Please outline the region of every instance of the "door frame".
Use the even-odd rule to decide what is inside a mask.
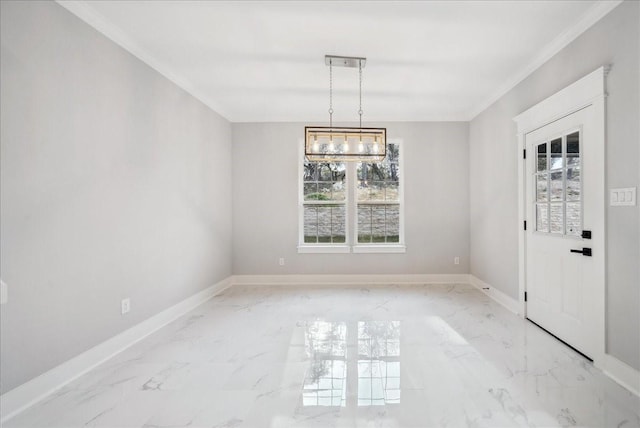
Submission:
[[[597,286],[596,292],[598,296],[596,312],[593,314],[597,347],[593,356],[595,366],[602,368],[605,362],[606,338],[606,297],[605,274],[607,253],[605,236],[606,232],[605,175],[605,118],[606,76],[610,67],[606,65],[601,67],[535,105],[513,118],[517,125],[517,134],[518,148],[517,152],[518,176],[518,220],[519,286],[518,301],[519,315],[525,319],[527,315],[527,308],[525,300],[526,282],[526,233],[523,226],[527,220],[526,201],[526,165],[525,154],[527,134],[586,107],[595,107],[594,137],[596,141],[595,146],[601,161],[597,179],[598,188],[594,190],[602,202],[602,212],[596,214],[592,228],[598,231],[593,238],[593,246],[605,252],[602,263],[596,266]],[[534,222],[529,219],[526,227],[534,227]]]

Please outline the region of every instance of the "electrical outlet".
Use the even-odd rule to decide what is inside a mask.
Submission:
[[[457,255],[454,259],[454,263],[455,265],[459,265],[460,263],[460,259]]]
[[[284,266],[285,264],[285,260],[282,256],[280,259],[279,257],[279,264],[280,266]]]
[[[126,298],[121,301],[121,314],[123,314],[123,315],[129,312],[130,310],[130,298]]]

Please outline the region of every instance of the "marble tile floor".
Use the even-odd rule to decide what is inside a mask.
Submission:
[[[5,423],[4,427],[142,427],[146,428],[201,427],[537,427],[578,426],[631,428],[640,426],[640,400],[592,366],[589,361],[529,322],[516,317],[470,285],[330,286],[234,286]]]

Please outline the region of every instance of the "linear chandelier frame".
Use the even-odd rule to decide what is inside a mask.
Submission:
[[[362,105],[362,70],[367,62],[365,57],[350,57],[330,55],[325,55],[325,63],[329,68],[329,126],[305,126],[305,156],[311,161],[337,162],[352,161],[377,162],[382,161],[387,155],[386,128],[362,128],[362,121],[363,112]],[[339,66],[359,69],[359,127],[333,127],[333,66]]]

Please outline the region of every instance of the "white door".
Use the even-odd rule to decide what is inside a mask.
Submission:
[[[599,295],[603,287],[601,270],[604,265],[604,230],[599,230],[604,214],[604,190],[602,180],[604,164],[602,144],[596,136],[596,108],[589,106],[527,134],[525,138],[526,156],[526,266],[527,318],[539,325],[593,360],[598,348],[597,340],[600,318],[595,315],[604,296]]]

